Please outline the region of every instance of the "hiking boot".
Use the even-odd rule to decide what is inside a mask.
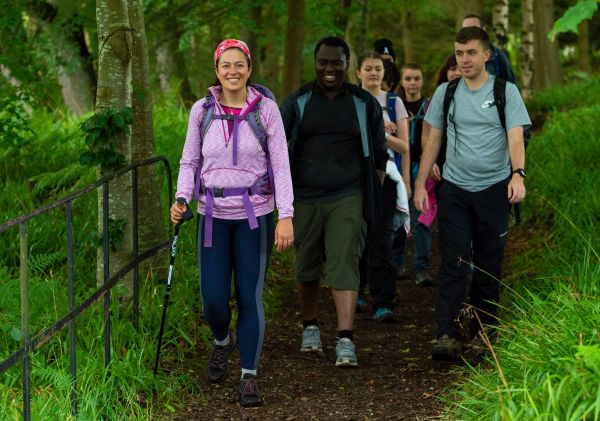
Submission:
[[[359,313],[363,313],[367,310],[367,305],[364,293],[360,292],[359,291],[356,303],[356,312]]]
[[[460,356],[461,352],[461,345],[459,341],[455,338],[448,335],[443,335],[438,339],[433,351],[432,356],[432,360],[455,360]]]
[[[394,314],[391,308],[387,307],[381,307],[377,308],[373,315],[373,319],[378,322],[385,323],[393,323],[396,321],[394,317]]]
[[[420,271],[416,273],[415,285],[423,287],[432,286],[433,284],[433,280],[430,275],[427,271]]]
[[[335,365],[339,367],[354,367],[358,366],[354,343],[348,338],[342,338],[338,340],[336,347],[336,361]]]
[[[253,407],[257,406],[262,405],[263,401],[261,400],[255,374],[246,373],[240,381],[239,387],[240,403],[242,407]]]
[[[320,331],[318,326],[312,325],[308,325],[304,330],[302,336],[301,352],[323,352],[322,344],[320,336]]]
[[[236,339],[234,334],[231,331],[229,334],[230,340],[229,344],[224,346],[213,344],[213,349],[209,358],[208,365],[208,378],[210,382],[217,383],[222,381],[227,377],[229,366],[229,355],[235,346]]]

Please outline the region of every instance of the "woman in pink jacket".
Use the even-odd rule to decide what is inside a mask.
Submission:
[[[241,406],[256,406],[262,403],[256,381],[257,368],[264,335],[264,314],[262,294],[268,260],[273,244],[281,251],[293,245],[293,195],[286,138],[279,110],[275,102],[261,94],[265,88],[249,85],[252,68],[251,53],[243,41],[229,39],[220,43],[213,56],[217,81],[209,89],[209,95],[194,104],[191,110],[187,134],[180,165],[176,197],[177,201],[170,209],[172,223],[179,222],[192,197],[198,201],[197,251],[204,319],[208,324],[214,337],[214,345],[208,364],[208,377],[211,382],[221,382],[227,376],[229,355],[238,341],[242,369],[239,394]],[[231,313],[229,308],[232,272],[238,312],[237,335],[230,331]],[[279,223],[273,228],[273,214],[276,203]]]

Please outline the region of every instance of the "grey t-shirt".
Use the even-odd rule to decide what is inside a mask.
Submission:
[[[493,87],[495,77],[490,75],[486,83],[476,90],[470,90],[461,78],[448,112],[448,139],[445,163],[443,169],[443,178],[468,191],[475,192],[483,190],[509,177],[510,173],[510,163],[506,133],[502,127],[494,101]],[[518,126],[529,127],[531,123],[524,103],[516,86],[507,82],[505,113],[507,130]],[[443,102],[448,83],[444,83],[437,88],[425,117],[425,121],[435,128],[443,129]]]

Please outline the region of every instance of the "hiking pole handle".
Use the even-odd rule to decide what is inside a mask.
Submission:
[[[179,197],[176,199],[176,203],[185,205],[186,209],[183,214],[181,219],[180,220],[176,225],[175,223],[175,231],[174,235],[177,236],[179,231],[178,229],[181,224],[188,220],[193,219],[194,216],[192,211],[185,198]]]

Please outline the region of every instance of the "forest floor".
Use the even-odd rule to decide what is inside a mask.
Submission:
[[[371,312],[357,314],[355,326],[355,341],[359,363],[357,368],[335,368],[336,321],[330,290],[322,289],[319,320],[324,350],[322,355],[300,352],[302,325],[298,307],[295,288],[289,288],[281,294],[282,306],[277,316],[267,321],[265,339],[259,370],[259,383],[264,405],[257,408],[242,408],[238,403],[237,387],[239,380],[239,353],[235,350],[231,357],[229,377],[222,384],[210,384],[203,373],[199,383],[201,396],[189,396],[183,410],[172,419],[179,420],[428,420],[441,419],[444,403],[440,398],[445,394],[445,389],[460,376],[453,367],[464,362],[439,362],[431,359],[435,326],[434,308],[437,288],[415,286],[413,273],[409,271],[397,284],[397,305],[395,312],[397,323],[385,324],[372,321]],[[195,358],[206,358],[209,350],[200,348]],[[508,241],[506,251],[509,255],[514,248]],[[433,254],[433,262],[438,262],[437,252]],[[434,267],[432,274],[435,278],[438,268]],[[431,251],[438,250],[435,241]]]

